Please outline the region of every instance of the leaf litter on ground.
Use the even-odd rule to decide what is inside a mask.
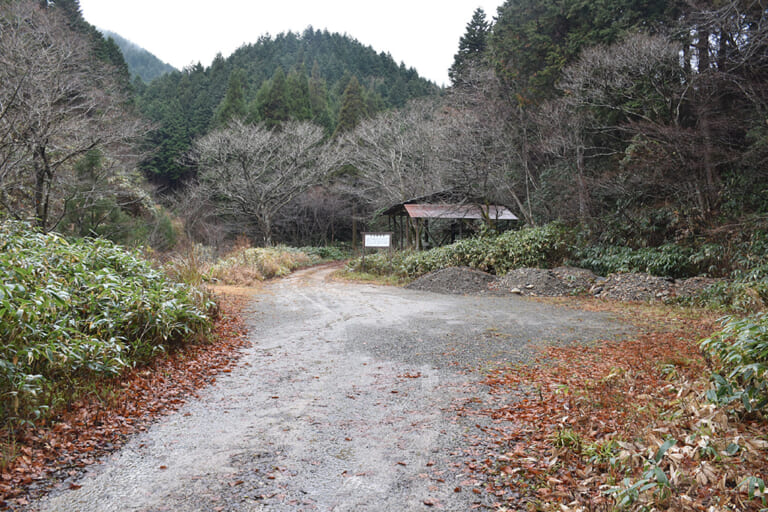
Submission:
[[[764,510],[766,506],[763,483],[768,467],[768,446],[765,422],[757,417],[744,417],[708,403],[704,398],[712,368],[699,349],[698,342],[715,330],[715,314],[665,307],[583,300],[578,307],[613,311],[623,318],[632,318],[640,333],[635,339],[598,341],[590,345],[547,346],[533,364],[490,370],[483,383],[490,389],[482,407],[474,403],[457,411],[461,414],[474,414],[491,420],[492,427],[481,427],[482,435],[470,438],[465,465],[480,481],[495,510],[553,510],[562,511],[664,510],[687,511]]]
[[[16,433],[0,432],[4,463],[0,467],[0,509],[13,509],[27,505],[32,498],[57,485],[79,486],[70,480],[82,473],[84,468],[121,447],[131,435],[144,430],[157,418],[175,411],[200,389],[215,382],[218,373],[231,371],[241,352],[249,343],[241,314],[251,298],[245,293],[228,293],[220,295],[220,311],[210,340],[183,347],[157,358],[150,364],[95,383],[94,389],[99,389],[58,412],[52,419]]]

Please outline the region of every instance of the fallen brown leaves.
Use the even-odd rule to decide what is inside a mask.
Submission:
[[[150,365],[127,372],[116,378],[94,383],[94,388],[101,391],[92,393],[61,411],[51,420],[12,436],[0,432],[5,459],[12,459],[4,465],[0,475],[0,509],[14,508],[28,504],[30,495],[41,493],[48,487],[65,478],[77,475],[84,467],[95,462],[102,456],[120,447],[130,435],[143,430],[157,417],[177,409],[200,388],[214,382],[218,373],[229,371],[239,357],[241,349],[248,344],[245,327],[239,314],[250,299],[246,293],[220,296],[220,311],[210,343],[190,345],[159,358]]]
[[[765,506],[746,483],[749,476],[764,478],[768,467],[768,454],[764,423],[742,419],[708,404],[702,399],[708,385],[709,371],[696,343],[714,330],[713,318],[697,317],[678,309],[616,306],[621,316],[632,317],[642,332],[636,339],[547,348],[537,364],[491,371],[485,382],[490,388],[490,404],[481,414],[491,418],[493,427],[482,427],[484,447],[466,467],[484,478],[486,493],[492,497],[498,510],[614,510],[759,510]],[[586,307],[606,309],[605,304],[590,303]],[[523,396],[518,400],[502,399],[516,394]]]

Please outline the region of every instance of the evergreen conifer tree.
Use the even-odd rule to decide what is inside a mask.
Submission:
[[[245,98],[246,78],[244,70],[237,68],[230,75],[227,90],[225,96],[217,108],[214,118],[214,126],[223,126],[233,119],[244,119],[247,114],[247,110]]]
[[[486,19],[486,14],[482,8],[477,8],[474,12],[472,19],[467,25],[465,34],[460,38],[458,53],[455,55],[453,64],[449,70],[449,76],[453,85],[458,85],[461,81],[464,73],[469,63],[474,62],[479,62],[482,58],[487,47],[489,33],[491,29],[491,25]]]
[[[357,125],[367,114],[367,110],[361,85],[356,77],[352,76],[348,83],[343,95],[341,108],[339,114],[339,118],[334,136],[347,131],[354,129]]]
[[[293,70],[288,75],[286,81],[286,96],[288,103],[288,110],[289,116],[293,119],[301,121],[310,120],[312,117],[309,93],[309,84],[303,62]]]
[[[313,66],[309,83],[309,97],[312,120],[317,124],[323,126],[329,135],[333,129],[333,123],[329,112],[328,99],[328,92],[326,80],[322,77],[318,63],[315,61]]]
[[[270,81],[259,92],[257,96],[257,107],[258,119],[264,122],[268,128],[274,128],[278,126],[289,119],[289,108],[287,94],[286,76],[282,67],[277,67]]]

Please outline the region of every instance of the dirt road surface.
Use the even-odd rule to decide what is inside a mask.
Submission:
[[[354,511],[469,510],[485,499],[471,490],[474,483],[464,472],[464,458],[479,419],[455,414],[454,406],[473,403],[482,390],[477,384],[485,368],[529,359],[537,344],[598,340],[627,334],[631,329],[602,314],[548,305],[521,298],[442,295],[396,288],[331,281],[332,266],[307,269],[269,284],[255,298],[247,318],[252,347],[246,351],[238,366],[172,415],[163,418],[120,450],[73,482],[68,482],[30,508],[42,511]]]

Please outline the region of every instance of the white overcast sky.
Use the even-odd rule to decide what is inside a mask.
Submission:
[[[261,35],[269,34],[273,36],[290,30],[299,33],[309,26],[345,34],[376,50],[390,53],[395,61],[416,69],[420,75],[440,85],[449,85],[447,71],[458,48],[459,38],[463,35],[475,9],[482,6],[490,22],[503,0],[341,0],[79,0],[85,20],[99,28],[117,33],[179,69],[199,62],[207,67],[219,51],[226,57],[243,44],[256,42]]]

